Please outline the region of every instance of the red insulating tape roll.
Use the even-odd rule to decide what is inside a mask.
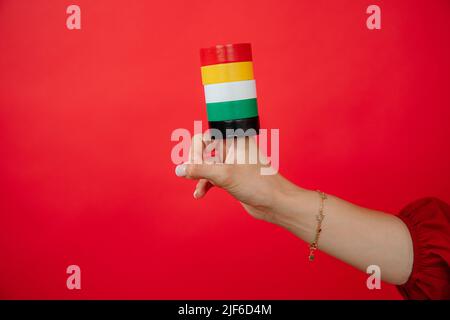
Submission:
[[[213,47],[200,49],[201,65],[202,66],[212,65],[217,64],[237,62],[252,61],[251,43],[240,43],[238,44],[217,45]]]

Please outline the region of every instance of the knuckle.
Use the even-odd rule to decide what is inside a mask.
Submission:
[[[190,164],[192,165],[188,165],[186,169],[186,173],[187,177],[194,177],[196,174],[198,170],[197,171],[196,165]]]
[[[226,186],[232,183],[233,179],[233,173],[232,166],[226,165],[221,165],[221,167],[219,171],[218,169],[218,174],[216,178],[219,184],[223,186]]]

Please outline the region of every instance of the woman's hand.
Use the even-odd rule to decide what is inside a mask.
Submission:
[[[278,200],[283,192],[290,183],[277,173],[270,175],[262,175],[262,169],[268,167],[267,159],[258,149],[255,137],[240,137],[206,143],[204,137],[200,134],[194,136],[192,141],[189,162],[176,167],[177,176],[198,180],[194,194],[194,198],[199,199],[203,198],[211,187],[215,186],[225,189],[242,204],[249,214],[259,219],[271,220]],[[207,149],[217,151],[214,160],[207,157]]]

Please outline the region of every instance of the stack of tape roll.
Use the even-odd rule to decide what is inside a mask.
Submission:
[[[217,129],[221,132],[223,137],[258,134],[259,128],[259,120],[257,102],[256,88],[253,71],[251,44],[247,43],[240,44],[218,45],[214,47],[200,49],[201,63],[201,72],[204,89],[207,111],[208,120],[210,129]]]

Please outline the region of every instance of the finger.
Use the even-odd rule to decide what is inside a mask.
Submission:
[[[226,152],[225,163],[230,164],[258,164],[260,156],[258,150],[258,146],[255,137],[251,136],[249,137],[242,137],[230,138],[226,139]]]
[[[202,163],[203,157],[203,147],[204,147],[202,134],[197,134],[193,136],[191,145],[189,153],[189,162],[191,163],[198,164]]]
[[[235,163],[236,151],[236,147],[235,138],[231,137],[233,138],[229,138],[225,139],[224,143],[225,145],[225,150],[224,157],[225,155],[224,162],[227,164],[233,164]]]
[[[213,186],[213,184],[207,180],[205,179],[200,179],[197,185],[193,195],[195,199],[200,199],[204,197],[210,188],[211,189]]]
[[[176,175],[180,177],[185,177],[185,178],[198,180],[199,179],[208,179],[216,185],[220,186],[225,179],[227,174],[226,167],[220,164],[197,164],[183,163],[185,164],[178,165],[175,170]]]
[[[208,164],[219,163],[223,163],[223,158],[224,160],[222,153],[223,148],[222,147],[223,141],[214,140],[212,141],[205,141],[205,145],[203,157],[204,157],[204,163],[210,163]]]

